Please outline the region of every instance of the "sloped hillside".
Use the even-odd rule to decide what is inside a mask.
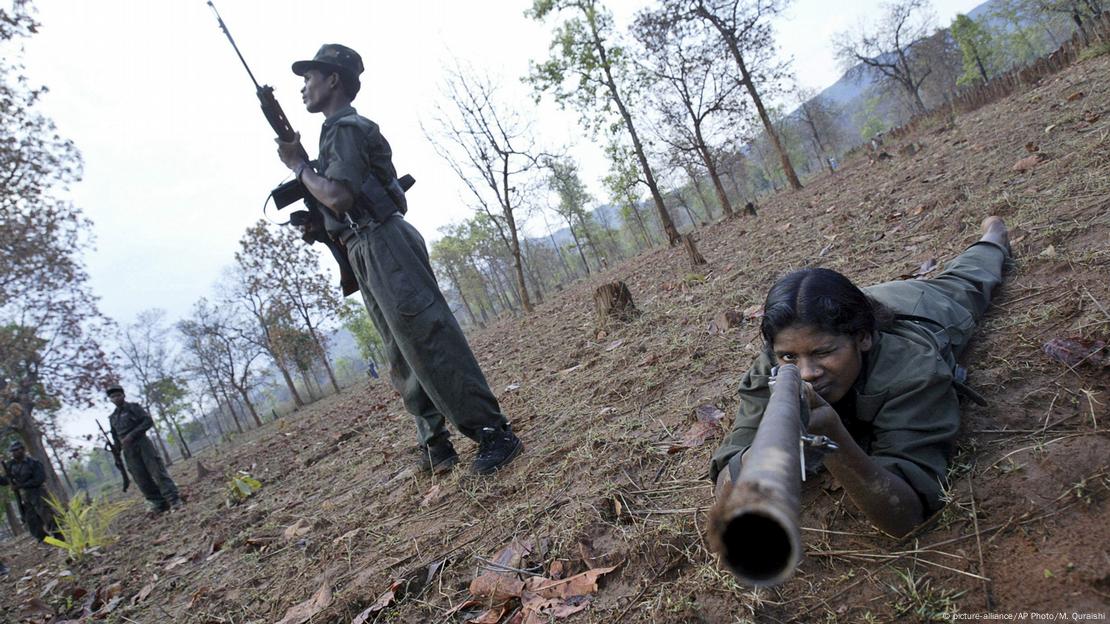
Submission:
[[[198,481],[193,461],[174,467],[191,500],[186,510],[152,520],[134,512],[117,523],[121,541],[86,563],[67,566],[60,554],[23,540],[5,549],[14,573],[0,582],[2,621],[77,619],[85,602],[114,622],[540,622],[559,614],[572,622],[903,622],[945,618],[945,613],[1030,612],[1106,613],[1110,595],[1110,523],[1106,522],[1110,476],[1110,391],[1104,351],[1073,366],[1048,357],[1041,347],[1052,338],[1108,339],[1110,323],[1110,56],[1076,65],[1026,92],[886,146],[890,160],[847,159],[840,171],[764,201],[757,217],[743,217],[699,230],[699,246],[709,265],[691,269],[682,249],[656,249],[552,298],[527,318],[506,319],[472,338],[475,349],[527,450],[512,466],[491,478],[473,478],[460,469],[440,480],[411,474],[415,436],[398,398],[381,382],[351,389],[201,458],[220,473]],[[802,524],[807,555],[793,580],[775,590],[748,591],[721,572],[706,545],[705,518],[712,496],[705,469],[720,433],[696,447],[694,413],[735,412],[735,387],[760,343],[751,321],[732,328],[720,315],[756,307],[777,275],[802,265],[827,265],[866,285],[914,273],[930,258],[943,263],[976,239],[981,218],[1000,213],[1011,225],[1016,260],[966,359],[972,385],[990,401],[987,408],[965,403],[962,441],[953,468],[949,504],[927,528],[900,542],[875,532],[827,476],[805,484]],[[642,314],[629,324],[598,331],[593,316],[592,289],[609,279],[626,281]],[[225,473],[245,469],[265,485],[244,503],[225,507]],[[472,580],[500,571],[500,594],[527,594],[500,611],[489,597],[471,597]],[[1025,172],[1012,169],[1033,150],[1045,157]],[[460,441],[464,462],[472,457],[474,445]]]

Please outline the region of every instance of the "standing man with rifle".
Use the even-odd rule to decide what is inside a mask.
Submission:
[[[301,97],[308,111],[324,115],[317,161],[312,165],[295,135],[292,141],[278,139],[278,155],[320,207],[327,234],[345,247],[370,316],[383,338],[395,386],[415,420],[423,452],[417,467],[429,472],[443,473],[459,461],[445,425],[445,419],[480,446],[471,469],[478,474],[490,474],[509,463],[523,451],[523,444],[510,428],[433,274],[424,240],[414,227],[401,218],[408,207],[392,161],[390,146],[375,123],[357,113],[351,104],[360,89],[363,60],[353,49],[337,44],[323,44],[313,59],[294,62],[292,71],[305,79]]]
[[[116,449],[121,449],[128,470],[147,501],[149,510],[155,513],[162,513],[181,506],[182,502],[176,485],[169,475],[165,464],[145,432],[154,426],[153,418],[140,404],[125,402],[125,393],[118,384],[106,388],[107,395],[116,408],[109,417],[109,426]]]
[[[97,419],[97,425],[105,441],[105,448],[113,457],[114,463],[122,478],[122,491],[125,492],[128,490],[130,483],[129,477],[122,458],[120,446],[114,442],[112,437],[104,429]]]
[[[16,440],[10,444],[11,462],[2,462],[3,472],[0,476],[0,485],[9,485],[16,498],[22,519],[29,533],[41,542],[47,536],[57,531],[54,516],[46,502],[45,471],[42,463],[37,459],[26,454],[26,450],[22,441]]]

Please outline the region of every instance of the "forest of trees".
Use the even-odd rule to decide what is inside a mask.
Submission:
[[[526,16],[551,27],[550,55],[533,61],[526,77],[493,77],[460,63],[442,84],[437,116],[424,124],[426,135],[463,184],[472,217],[443,227],[429,249],[441,284],[463,326],[480,327],[506,314],[526,314],[555,292],[654,246],[679,244],[681,236],[718,219],[739,216],[745,203],[781,189],[799,189],[813,175],[834,174],[839,157],[874,134],[946,103],[960,86],[979,84],[1056,48],[1076,31],[1084,37],[1103,10],[1101,0],[992,0],[974,19],[964,14],[941,28],[926,0],[893,0],[856,30],[840,33],[833,43],[844,70],[861,85],[851,106],[798,85],[776,44],[773,25],[788,7],[788,0],[673,0],[647,6],[622,28],[601,0],[535,0]],[[153,307],[122,327],[100,313],[83,260],[91,248],[88,218],[65,197],[82,175],[81,153],[38,108],[44,88],[28,80],[16,54],[0,59],[0,311],[0,421],[5,437],[19,436],[35,456],[51,458],[51,488],[62,494],[85,482],[113,479],[110,462],[101,451],[83,451],[61,434],[57,415],[64,408],[104,407],[102,389],[110,382],[123,382],[131,398],[147,406],[157,422],[155,437],[167,460],[192,455],[196,443],[212,444],[339,390],[344,376],[329,344],[343,327],[356,341],[362,358],[383,367],[380,338],[359,302],[342,300],[332,276],[322,269],[319,249],[305,245],[296,230],[261,220],[243,233],[239,251],[210,296],[196,301],[187,317],[175,320]],[[564,145],[543,145],[537,137],[535,112],[501,99],[501,81],[525,80],[535,95],[577,112],[588,140],[604,147],[610,166],[607,172],[583,172]],[[0,12],[0,45],[13,50],[37,29],[30,4],[19,0]],[[591,179],[601,180],[602,197],[589,191]]]

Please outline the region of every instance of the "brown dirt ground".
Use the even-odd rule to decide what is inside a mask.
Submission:
[[[1109,338],[1110,320],[1110,56],[1102,56],[1049,78],[1030,90],[950,121],[940,121],[888,148],[894,159],[869,166],[865,157],[847,158],[842,171],[765,200],[758,218],[744,217],[703,228],[698,233],[708,268],[690,269],[682,249],[661,249],[636,257],[550,299],[528,317],[506,319],[472,337],[474,347],[528,451],[494,478],[474,479],[460,470],[438,480],[405,472],[415,452],[412,426],[395,394],[381,383],[355,387],[202,456],[222,474],[198,483],[192,461],[172,469],[192,499],[185,511],[150,521],[136,511],[116,523],[121,540],[87,563],[68,567],[59,552],[22,540],[3,546],[14,574],[0,581],[0,620],[18,622],[31,598],[39,595],[63,620],[72,587],[93,591],[120,582],[122,599],[106,622],[274,622],[326,584],[334,599],[312,622],[348,622],[398,579],[421,579],[376,622],[463,622],[467,613],[445,614],[468,597],[467,587],[482,565],[515,536],[539,545],[526,567],[566,559],[572,570],[619,563],[575,622],[904,622],[942,618],[944,613],[1083,612],[1106,614],[1110,598],[1110,441],[1107,370],[1085,366],[1070,369],[1046,357],[1040,347],[1053,337]],[[805,264],[835,267],[863,285],[894,279],[929,259],[948,260],[976,238],[980,220],[989,213],[1004,215],[1013,230],[1016,261],[966,358],[973,385],[991,402],[988,408],[965,403],[962,440],[953,466],[950,502],[927,529],[900,541],[875,532],[827,476],[807,483],[802,521],[807,554],[793,579],[778,589],[747,590],[720,571],[703,535],[712,492],[705,476],[713,439],[706,446],[668,455],[667,447],[689,427],[694,407],[710,403],[730,414],[736,409],[735,387],[760,342],[751,323],[725,332],[709,326],[718,313],[757,305],[776,276]],[[592,314],[593,287],[614,278],[626,281],[643,313],[637,320],[599,335]],[[225,509],[225,473],[245,469],[266,484],[249,502]],[[1032,142],[1049,158],[1026,174],[1010,170]],[[311,526],[304,536],[285,540],[282,532],[301,519]],[[909,141],[922,148],[910,157],[897,153]],[[464,439],[458,445],[467,462],[475,447]],[[49,586],[63,568],[75,575]]]

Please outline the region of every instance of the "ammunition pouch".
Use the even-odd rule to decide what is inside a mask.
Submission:
[[[398,179],[393,179],[388,185],[384,185],[372,174],[360,189],[354,205],[347,215],[352,227],[342,233],[338,242],[328,234],[321,211],[324,210],[298,180],[294,179],[280,185],[270,192],[277,208],[281,209],[299,200],[304,200],[307,210],[294,211],[289,216],[289,224],[305,228],[301,239],[311,244],[317,242],[326,245],[339,266],[341,287],[345,297],[358,290],[358,284],[348,258],[345,245],[350,235],[375,222],[383,222],[395,213],[406,214],[407,204],[404,193],[416,182],[411,175],[407,174]]]
[[[407,203],[404,192],[413,185],[415,181],[411,175],[407,174],[399,179],[395,178],[384,184],[372,173],[363,183],[359,191],[351,216],[356,222],[365,225],[367,220],[379,223],[383,222],[395,213],[407,214]]]

